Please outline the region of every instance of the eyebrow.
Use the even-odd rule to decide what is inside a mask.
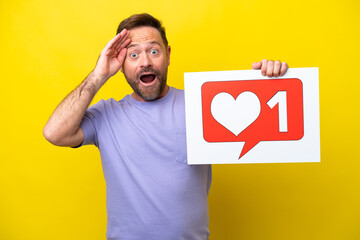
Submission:
[[[135,43],[130,43],[127,47],[127,49],[138,46],[139,45],[141,44]],[[152,45],[154,44],[157,45],[161,47],[160,43],[156,41],[152,41],[150,42],[146,43]]]

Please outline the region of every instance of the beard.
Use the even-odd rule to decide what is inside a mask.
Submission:
[[[166,86],[167,78],[167,66],[165,70],[165,71],[161,73],[161,72],[151,67],[145,67],[136,75],[136,79],[132,79],[124,71],[124,75],[128,83],[136,94],[146,101],[151,101],[155,100],[159,98],[163,92]],[[156,81],[150,86],[145,86],[141,84],[140,75],[146,72],[152,72],[156,77],[154,81]]]

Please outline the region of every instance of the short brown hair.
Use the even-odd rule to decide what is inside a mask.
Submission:
[[[168,42],[166,36],[165,29],[162,25],[161,21],[157,19],[149,14],[145,13],[141,13],[143,14],[136,14],[132,15],[128,18],[124,19],[119,25],[116,33],[120,33],[125,27],[128,31],[134,28],[144,26],[148,26],[156,28],[159,32],[166,48],[168,46]]]

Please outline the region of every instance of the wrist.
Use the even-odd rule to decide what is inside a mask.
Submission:
[[[99,74],[96,73],[94,69],[92,72],[91,71],[88,77],[89,81],[91,81],[93,85],[97,87],[97,90],[99,90],[102,86],[109,78],[109,77]]]

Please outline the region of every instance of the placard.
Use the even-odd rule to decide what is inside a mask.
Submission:
[[[259,70],[251,70],[184,73],[185,85],[186,130],[187,144],[188,164],[254,163],[307,162],[320,162],[319,90],[319,79],[318,68],[289,68],[284,76],[276,78],[270,78],[262,76]]]

